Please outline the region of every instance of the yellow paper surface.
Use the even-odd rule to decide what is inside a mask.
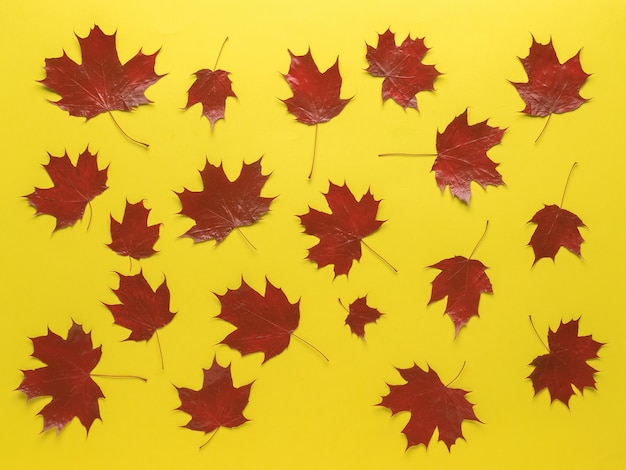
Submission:
[[[60,1],[4,2],[0,10],[1,124],[0,239],[2,306],[0,333],[0,458],[3,468],[184,469],[382,469],[621,468],[626,462],[623,442],[625,365],[623,269],[625,258],[624,136],[626,5],[623,1],[331,1]],[[139,51],[158,52],[155,72],[166,75],[146,92],[153,104],[128,113],[114,112],[121,126],[135,138],[151,143],[148,151],[124,138],[106,114],[85,122],[48,103],[59,98],[36,81],[44,79],[44,59],[66,54],[80,61],[78,42],[97,23],[108,35],[117,32],[117,49],[123,63]],[[61,431],[40,433],[43,421],[37,413],[49,399],[27,400],[17,389],[25,370],[43,365],[30,357],[33,338],[51,330],[64,337],[73,319],[84,326],[104,352],[96,373],[137,374],[150,380],[96,379],[107,398],[99,401],[102,420],[95,421],[88,435],[76,419]],[[218,246],[179,238],[193,223],[181,215],[176,191],[201,188],[198,172],[206,163],[221,165],[233,180],[243,164],[262,158],[263,171],[271,174],[262,195],[276,198],[263,222],[242,230],[258,249],[253,250],[236,231]],[[366,241],[398,269],[397,275],[366,249],[347,277],[333,279],[332,266],[320,270],[305,257],[316,239],[303,234],[297,217],[312,207],[323,211],[329,182],[348,185],[358,198],[369,189],[380,202],[379,218],[387,221]],[[260,353],[245,357],[219,343],[233,327],[220,320],[217,295],[238,287],[242,280],[261,291],[266,278],[300,304],[301,319],[296,333],[329,356],[328,363],[295,337],[286,351],[263,365]],[[403,383],[395,369],[414,365],[433,367],[446,384],[464,389],[482,423],[464,422],[463,435],[450,452],[436,439],[408,450],[402,430],[409,417],[377,406],[390,384]],[[507,185],[484,190],[474,183],[469,207],[436,188],[431,158],[377,157],[382,152],[435,152],[435,135],[467,108],[471,124],[483,120],[507,130],[501,144],[489,151]],[[562,62],[581,49],[582,67],[592,75],[581,94],[591,100],[574,112],[554,116],[539,143],[535,143],[545,120],[521,115],[524,104],[510,82],[527,80],[518,58],[527,55],[533,36],[542,44],[552,40]],[[580,332],[606,344],[595,361],[597,389],[575,394],[568,407],[551,401],[546,390],[534,398],[528,363],[546,351],[529,323],[530,314],[542,339],[561,322],[580,317]],[[76,226],[53,233],[54,218],[36,215],[24,196],[51,183],[42,165],[66,151],[73,160],[86,148],[98,153],[100,167],[108,167],[108,190],[96,198]],[[443,73],[432,92],[418,94],[419,112],[380,100],[382,80],[366,74],[365,52],[389,26],[399,42],[409,35],[425,38],[430,51],[425,60]],[[355,97],[339,116],[319,128],[315,174],[308,182],[315,129],[295,121],[280,100],[292,95],[282,76],[289,70],[289,50],[300,56],[309,48],[322,71],[338,60],[343,80],[342,97]],[[251,421],[235,429],[220,429],[209,445],[199,450],[209,436],[183,428],[190,416],[176,410],[180,403],[174,386],[198,389],[214,357],[223,366],[231,364],[236,387],[254,381],[245,415]],[[141,269],[155,288],[166,277],[176,318],[159,332],[166,368],[161,370],[156,341],[132,343],[102,303],[114,303],[119,273],[136,273]],[[474,257],[486,264],[495,294],[481,296],[480,318],[473,318],[456,338],[443,301],[427,306],[435,270],[426,267],[452,255],[469,256],[489,219],[490,226]],[[554,261],[542,259],[533,267],[530,217],[545,204],[559,204],[570,167],[577,161],[563,205],[584,221],[581,259],[562,249]],[[110,215],[120,220],[126,201],[142,201],[151,209],[150,222],[161,225],[157,256],[133,263],[108,249]],[[211,130],[198,105],[183,111],[194,71],[214,67],[220,45],[228,37],[218,67],[230,72],[237,98],[226,101],[226,117]],[[342,306],[364,295],[385,315],[366,329],[366,342],[349,332]]]

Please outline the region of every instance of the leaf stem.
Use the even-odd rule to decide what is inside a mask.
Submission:
[[[118,129],[126,138],[135,143],[143,146],[148,149],[149,145],[149,144],[140,141],[133,138],[126,133],[121,127],[110,110],[108,111],[107,111],[109,115]]]
[[[155,335],[158,347],[160,357],[161,365],[162,370],[164,370],[164,361],[162,349],[160,340],[158,332],[158,330],[155,330]]]
[[[479,245],[482,241],[486,234],[489,224],[489,220],[487,220],[484,230],[480,238],[474,247],[468,258],[469,259],[471,259]]]
[[[570,170],[568,174],[562,196],[560,204],[561,209],[562,208],[566,191],[569,184],[570,179],[573,171],[575,167],[576,167],[578,163],[576,162],[574,162],[570,169]]]
[[[407,157],[436,157],[439,155],[436,153],[383,153],[377,155],[380,157],[396,156]]]
[[[533,330],[535,333],[535,334],[541,343],[548,352],[550,352],[550,350],[541,337],[536,329],[531,315],[529,315],[529,320]]]
[[[147,379],[143,377],[132,375],[117,375],[103,374],[99,374],[91,373],[90,376],[93,377],[105,378],[120,379],[136,379],[140,380],[147,383]]]
[[[350,314],[350,312],[349,308],[345,306],[345,304],[340,300],[342,299],[338,299],[339,304],[340,304],[345,311],[349,314]]]
[[[249,240],[240,228],[241,227],[236,227],[236,229],[238,232],[242,237],[249,245],[251,247],[256,251],[257,249],[253,243]]]
[[[217,433],[221,427],[220,425],[213,433],[212,433],[208,440],[199,447],[199,450],[203,449],[204,447],[210,443]]]
[[[329,358],[320,350],[304,339],[296,334],[292,332],[291,331],[291,336],[295,337],[297,339],[319,354],[328,362],[330,362]]]
[[[398,273],[398,270],[388,261],[372,248],[362,239],[361,238],[361,243],[373,254],[380,260],[390,268],[394,273]]]
[[[218,62],[220,58],[225,45],[229,38],[227,35],[222,43],[218,52],[213,71],[215,71],[217,68]]]
[[[452,383],[456,381],[461,374],[464,369],[465,365],[466,365],[466,361],[465,360],[461,368],[455,377],[450,381],[446,384],[446,387],[449,387]]]
[[[87,227],[86,230],[89,231],[93,215],[93,209],[91,205],[91,201],[88,201],[87,205],[89,208],[89,219],[87,223]]]
[[[315,127],[314,140],[313,153],[310,171],[308,177],[309,181],[312,177],[315,163],[316,153],[318,134],[318,126],[319,126],[316,122]]]
[[[545,131],[552,115],[552,114],[553,113],[549,114],[539,135],[538,136],[535,140],[535,144],[537,144],[537,143]]]

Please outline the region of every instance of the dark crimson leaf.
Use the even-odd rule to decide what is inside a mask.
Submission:
[[[439,432],[439,439],[450,449],[457,439],[463,437],[461,424],[465,420],[471,420],[480,422],[473,411],[473,405],[464,397],[468,392],[461,389],[451,388],[443,384],[436,372],[429,368],[425,371],[415,364],[411,369],[397,369],[407,383],[403,385],[391,385],[389,394],[383,398],[379,405],[390,409],[393,414],[403,411],[409,411],[411,416],[409,421],[403,430],[408,442],[407,447],[423,444],[427,446],[436,428]]]
[[[26,196],[31,204],[37,210],[37,215],[42,214],[50,215],[56,218],[56,230],[73,225],[83,216],[85,208],[90,201],[107,189],[106,183],[107,179],[107,167],[99,171],[97,163],[97,155],[86,150],[79,156],[75,167],[66,152],[61,158],[50,155],[50,162],[44,166],[53,183],[53,188],[35,188],[34,192]]]
[[[367,324],[376,322],[382,314],[378,310],[367,305],[365,297],[361,297],[349,305],[349,313],[344,323],[349,326],[353,334],[355,334],[364,340],[365,333],[364,329]]]
[[[533,249],[535,257],[533,265],[541,258],[550,258],[554,260],[557,253],[562,246],[576,255],[580,257],[581,253],[580,249],[583,239],[577,227],[584,227],[582,220],[576,215],[556,205],[544,205],[544,208],[538,211],[529,222],[537,224],[535,231],[532,236],[529,244]]]
[[[153,225],[149,226],[147,222],[149,213],[149,210],[145,208],[142,201],[134,204],[126,203],[125,213],[121,223],[111,217],[111,233],[112,241],[108,246],[117,253],[123,256],[129,256],[136,259],[145,258],[151,256],[156,252],[153,247],[159,236],[159,225]]]
[[[34,350],[32,356],[44,362],[47,366],[32,370],[23,371],[24,379],[18,388],[30,399],[43,396],[49,396],[53,399],[38,414],[42,415],[44,420],[43,429],[56,428],[58,432],[76,416],[88,431],[94,420],[100,418],[98,399],[104,397],[102,391],[90,376],[91,371],[95,368],[101,358],[101,347],[93,348],[90,333],[85,333],[80,325],[73,323],[65,340],[49,330],[46,336],[32,338]]]
[[[211,129],[213,129],[216,121],[224,118],[226,99],[229,97],[237,97],[232,89],[232,83],[228,76],[229,73],[223,70],[218,70],[202,69],[195,73],[196,79],[188,91],[188,101],[185,109],[189,108],[195,104],[202,103],[202,114],[210,121]]]

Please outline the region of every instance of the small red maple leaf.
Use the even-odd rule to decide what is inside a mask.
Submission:
[[[207,162],[204,169],[200,173],[203,184],[203,190],[198,192],[186,190],[178,194],[182,207],[180,213],[193,219],[196,223],[185,234],[197,243],[202,241],[215,240],[219,244],[232,231],[241,227],[252,225],[263,217],[269,210],[269,206],[274,198],[261,197],[260,193],[269,175],[262,175],[260,160],[250,164],[244,164],[240,174],[236,180],[231,182],[227,177],[221,166],[215,167]]]
[[[361,243],[365,244],[363,239],[377,230],[385,221],[375,220],[379,203],[369,191],[358,201],[347,186],[338,186],[331,183],[325,196],[331,211],[330,214],[312,209],[306,214],[300,216],[301,223],[305,229],[305,233],[320,238],[319,243],[309,249],[308,259],[316,263],[321,268],[330,264],[334,265],[335,276],[348,273],[354,260],[361,260]]]
[[[248,403],[252,383],[236,388],[233,385],[230,365],[225,368],[214,362],[210,369],[204,369],[204,379],[202,388],[198,390],[176,387],[182,404],[176,409],[191,415],[191,420],[184,426],[190,429],[209,433],[221,427],[234,428],[248,421],[243,412]]]
[[[533,249],[535,257],[533,265],[541,258],[551,258],[553,261],[559,249],[563,247],[580,257],[581,255],[580,246],[584,240],[579,232],[578,227],[584,227],[582,220],[575,214],[556,205],[544,205],[544,208],[538,211],[529,222],[537,224],[535,231],[532,236],[529,244]]]
[[[264,296],[242,281],[242,285],[237,290],[229,290],[223,295],[217,295],[221,305],[221,312],[217,317],[234,325],[237,329],[229,334],[222,342],[232,348],[237,350],[243,355],[259,352],[264,352],[264,362],[281,353],[288,347],[292,335],[299,323],[299,301],[292,305],[282,290],[267,282]]]
[[[385,33],[379,34],[377,48],[367,45],[366,58],[369,64],[367,72],[376,77],[384,77],[382,88],[382,97],[384,101],[390,98],[405,109],[408,107],[417,109],[416,93],[434,90],[434,81],[440,74],[433,65],[423,64],[422,60],[429,49],[425,46],[423,38],[412,39],[408,35],[399,47],[395,44],[395,34],[388,29]]]
[[[493,294],[492,284],[484,271],[488,268],[482,262],[461,256],[455,257],[443,260],[429,267],[442,270],[432,282],[432,292],[428,305],[444,298],[448,297],[445,313],[449,315],[455,326],[455,335],[457,335],[462,327],[467,324],[471,316],[479,316],[478,309],[481,293]]]
[[[42,415],[44,420],[43,431],[55,427],[58,432],[76,416],[88,431],[95,419],[100,419],[98,399],[104,398],[102,391],[90,376],[91,371],[95,368],[101,358],[101,347],[93,348],[90,333],[84,333],[82,326],[73,322],[66,340],[49,330],[46,336],[31,338],[34,348],[32,356],[44,362],[47,366],[36,369],[22,371],[25,376],[18,389],[30,399],[43,396],[51,396],[52,400],[38,414]]]
[[[338,60],[328,69],[324,72],[320,72],[312,57],[310,48],[305,55],[298,56],[289,51],[291,59],[289,72],[284,77],[293,92],[293,97],[283,100],[287,107],[288,111],[295,115],[297,121],[310,125],[314,125],[329,121],[341,112],[346,105],[351,99],[340,99],[340,91],[342,80],[338,65]]]
[[[62,57],[46,59],[45,71],[47,76],[41,83],[61,96],[60,100],[53,103],[73,115],[90,119],[104,112],[110,112],[114,110],[128,111],[141,105],[150,103],[143,92],[162,77],[154,72],[154,66],[157,53],[145,55],[140,51],[123,66],[117,55],[115,40],[116,33],[107,35],[96,25],[85,38],[77,37],[81,49],[82,63],[78,64],[69,58],[65,52]]]
[[[170,293],[165,279],[155,292],[151,287],[141,271],[138,275],[131,276],[119,275],[120,281],[118,289],[113,290],[121,304],[106,305],[112,313],[115,323],[130,330],[129,340],[138,341],[149,340],[157,330],[170,323],[175,314],[170,311]]]
[[[580,51],[564,63],[560,63],[551,40],[546,44],[538,44],[533,36],[533,41],[528,56],[520,59],[528,78],[528,83],[512,83],[526,104],[523,113],[533,116],[545,116],[563,113],[575,110],[588,100],[580,96],[579,91],[590,75],[583,71],[580,61]]]
[[[153,247],[159,236],[159,225],[148,225],[149,210],[144,207],[143,201],[131,205],[127,200],[123,218],[121,223],[116,220],[111,216],[111,235],[112,241],[108,246],[117,253],[123,256],[129,256],[136,259],[146,258],[151,256],[156,252]]]
[[[226,99],[229,97],[237,97],[232,88],[232,82],[228,76],[229,73],[223,70],[201,69],[195,73],[196,79],[188,91],[188,101],[185,109],[190,108],[193,104],[202,103],[202,115],[206,117],[210,122],[212,131],[216,121],[224,118]]]
[[[380,311],[367,305],[365,296],[357,299],[349,305],[348,315],[344,323],[349,326],[352,333],[363,339],[365,338],[365,331],[364,329],[367,324],[376,322],[382,315]]]
[[[36,215],[45,214],[50,215],[56,218],[55,231],[75,224],[83,215],[88,203],[107,189],[107,167],[99,171],[97,161],[97,154],[92,154],[86,149],[78,158],[75,167],[66,152],[61,158],[50,155],[50,162],[44,166],[54,186],[50,188],[35,188],[34,192],[26,196],[31,204],[37,210]]]
[[[471,195],[471,182],[473,181],[479,184],[484,188],[488,185],[498,186],[504,184],[502,177],[496,169],[498,164],[489,159],[486,153],[492,147],[500,143],[505,130],[489,126],[486,120],[477,124],[469,125],[467,110],[462,114],[456,117],[446,128],[442,133],[437,132],[436,144],[437,154],[432,169],[435,173],[435,179],[442,192],[449,185],[451,194],[467,204],[469,203]]]
[[[473,405],[464,397],[468,392],[461,389],[451,388],[443,384],[435,371],[429,368],[425,371],[416,365],[409,369],[397,369],[407,383],[403,385],[390,385],[390,393],[384,397],[379,405],[390,409],[393,415],[402,411],[409,411],[411,416],[403,431],[407,439],[407,447],[423,444],[427,446],[436,428],[439,433],[438,440],[444,442],[449,451],[458,438],[463,438],[461,425],[464,420],[480,421],[476,416],[473,410]]]
[[[550,392],[551,402],[558,400],[568,406],[569,400],[574,393],[572,385],[582,393],[583,389],[587,387],[595,389],[594,373],[598,371],[590,366],[586,361],[598,358],[597,352],[604,344],[593,340],[591,335],[585,336],[578,336],[578,319],[565,323],[561,322],[556,331],[549,330],[548,337],[549,353],[535,358],[530,365],[535,368],[529,376],[533,384],[535,395],[545,388]]]

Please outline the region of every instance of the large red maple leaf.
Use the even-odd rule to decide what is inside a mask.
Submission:
[[[223,295],[217,295],[221,305],[221,312],[217,317],[234,325],[237,329],[229,334],[222,342],[232,348],[236,349],[243,355],[259,352],[264,352],[264,362],[281,353],[288,347],[292,335],[299,323],[299,301],[294,304],[290,303],[283,291],[267,282],[264,296],[258,293],[242,280],[242,284],[237,290],[229,290]]]
[[[52,400],[38,413],[44,418],[43,430],[55,427],[59,431],[76,416],[88,431],[94,420],[100,418],[98,399],[104,397],[102,391],[90,376],[91,371],[95,368],[101,358],[101,347],[93,348],[90,333],[84,333],[82,326],[73,322],[66,340],[49,330],[46,336],[32,338],[33,348],[32,356],[44,362],[47,366],[36,369],[22,371],[25,377],[18,388],[30,399],[43,396],[51,396]]]
[[[546,44],[538,44],[533,36],[533,41],[528,56],[520,59],[528,77],[528,83],[512,83],[515,87],[526,104],[523,112],[532,116],[548,116],[554,113],[559,114],[575,110],[588,100],[583,97],[578,93],[590,75],[583,71],[580,61],[580,51],[564,63],[560,63],[551,40]]]
[[[184,426],[190,429],[209,433],[221,427],[234,428],[248,421],[243,412],[248,403],[252,383],[236,388],[233,385],[230,365],[224,369],[215,361],[209,369],[203,369],[204,377],[203,386],[198,390],[176,387],[180,398],[181,404],[177,409],[191,415],[191,420]]]
[[[395,42],[395,34],[388,29],[385,33],[379,34],[377,48],[367,45],[366,58],[369,64],[367,72],[376,77],[384,77],[382,88],[382,97],[384,101],[390,98],[405,109],[408,107],[417,109],[416,93],[434,90],[434,81],[440,74],[433,65],[425,65],[422,60],[429,49],[425,46],[423,38],[412,39],[408,35],[399,47]]]
[[[455,335],[458,335],[460,329],[474,316],[479,316],[478,309],[481,293],[493,293],[492,285],[485,272],[487,268],[482,262],[461,256],[455,257],[443,260],[429,267],[442,270],[432,282],[432,292],[428,305],[444,298],[448,297],[445,313],[449,315],[455,326]]]
[[[536,229],[531,237],[529,244],[533,249],[535,257],[533,265],[541,258],[550,258],[554,260],[557,253],[562,246],[576,255],[580,257],[581,253],[580,247],[584,240],[578,228],[585,226],[580,218],[575,214],[556,205],[544,205],[544,207],[533,216],[529,222],[537,225]]]
[[[40,82],[62,97],[54,103],[71,115],[84,117],[90,119],[104,112],[110,112],[114,110],[128,111],[139,106],[150,102],[143,92],[162,77],[153,71],[157,52],[145,56],[141,51],[123,65],[118,58],[115,41],[116,33],[108,36],[96,25],[85,38],[77,37],[81,49],[82,63],[78,64],[69,58],[64,51],[62,57],[46,59],[46,78]]]
[[[97,161],[97,154],[92,154],[86,149],[78,158],[75,167],[66,152],[61,158],[50,155],[50,160],[45,168],[53,184],[51,188],[35,188],[34,192],[26,196],[36,210],[36,214],[47,214],[56,218],[55,231],[74,224],[83,216],[86,207],[89,202],[107,189],[107,167],[99,171]]]
[[[178,194],[182,207],[180,213],[193,219],[196,223],[184,234],[197,242],[214,240],[219,244],[232,230],[253,224],[262,218],[269,210],[269,206],[274,198],[261,197],[260,193],[269,175],[264,176],[261,171],[261,165],[258,161],[251,164],[244,164],[240,174],[236,180],[231,182],[225,174],[221,166],[215,167],[207,162],[205,168],[200,172],[203,184],[203,190],[198,192],[186,190]]]
[[[194,74],[196,78],[194,82],[188,90],[188,101],[185,110],[196,104],[201,102],[202,108],[202,115],[209,119],[212,131],[217,120],[224,119],[226,99],[229,97],[237,97],[232,88],[232,82],[228,76],[229,73],[223,70],[201,69]]]
[[[578,336],[578,319],[565,323],[561,322],[559,326],[555,331],[549,330],[548,337],[549,353],[536,357],[530,364],[534,369],[530,376],[534,389],[535,395],[545,388],[549,391],[552,401],[558,400],[568,406],[569,400],[574,393],[572,385],[582,392],[585,387],[595,388],[594,373],[598,371],[590,366],[586,361],[598,358],[597,353],[603,344],[592,339],[592,335],[584,336]]]
[[[170,292],[165,281],[154,291],[141,271],[138,275],[131,276],[119,275],[120,281],[118,289],[113,290],[121,304],[106,304],[113,316],[115,323],[130,330],[129,340],[138,341],[149,340],[157,330],[170,323],[175,314],[170,311]]]
[[[330,264],[334,265],[335,276],[348,273],[354,260],[361,260],[361,244],[365,243],[363,239],[377,230],[385,221],[376,220],[379,201],[368,191],[358,202],[347,186],[338,186],[331,183],[325,196],[331,211],[331,214],[312,209],[300,217],[301,222],[305,229],[305,233],[319,238],[319,243],[309,249],[308,258],[317,264],[320,268]]]
[[[442,133],[437,132],[436,144],[437,154],[432,169],[435,173],[435,178],[440,190],[444,191],[446,186],[450,186],[450,193],[465,203],[469,203],[471,195],[471,181],[476,182],[484,188],[488,185],[498,186],[504,184],[502,177],[496,169],[498,165],[489,158],[486,153],[492,147],[500,143],[505,130],[489,126],[486,120],[469,126],[467,109],[450,123]]]
[[[389,394],[383,398],[379,406],[383,406],[392,410],[392,415],[404,411],[409,411],[411,415],[409,421],[403,430],[407,440],[407,447],[423,444],[427,446],[436,428],[438,429],[439,441],[443,441],[449,450],[458,438],[463,438],[461,425],[464,420],[480,421],[476,416],[473,410],[473,405],[465,397],[468,392],[461,389],[451,388],[443,384],[435,371],[429,368],[425,371],[415,364],[411,369],[397,369],[407,383],[403,385],[391,385]]]
[[[143,201],[131,205],[127,200],[122,222],[119,222],[111,216],[111,235],[112,241],[108,246],[117,253],[123,256],[129,256],[136,259],[146,258],[151,256],[156,252],[153,247],[157,241],[159,236],[159,229],[160,225],[148,225],[149,210],[145,208]]]
[[[352,333],[363,339],[365,338],[365,327],[367,324],[376,322],[382,315],[380,311],[368,305],[366,297],[362,297],[357,299],[349,305],[348,312],[348,316],[346,317],[345,324],[349,326]]]

